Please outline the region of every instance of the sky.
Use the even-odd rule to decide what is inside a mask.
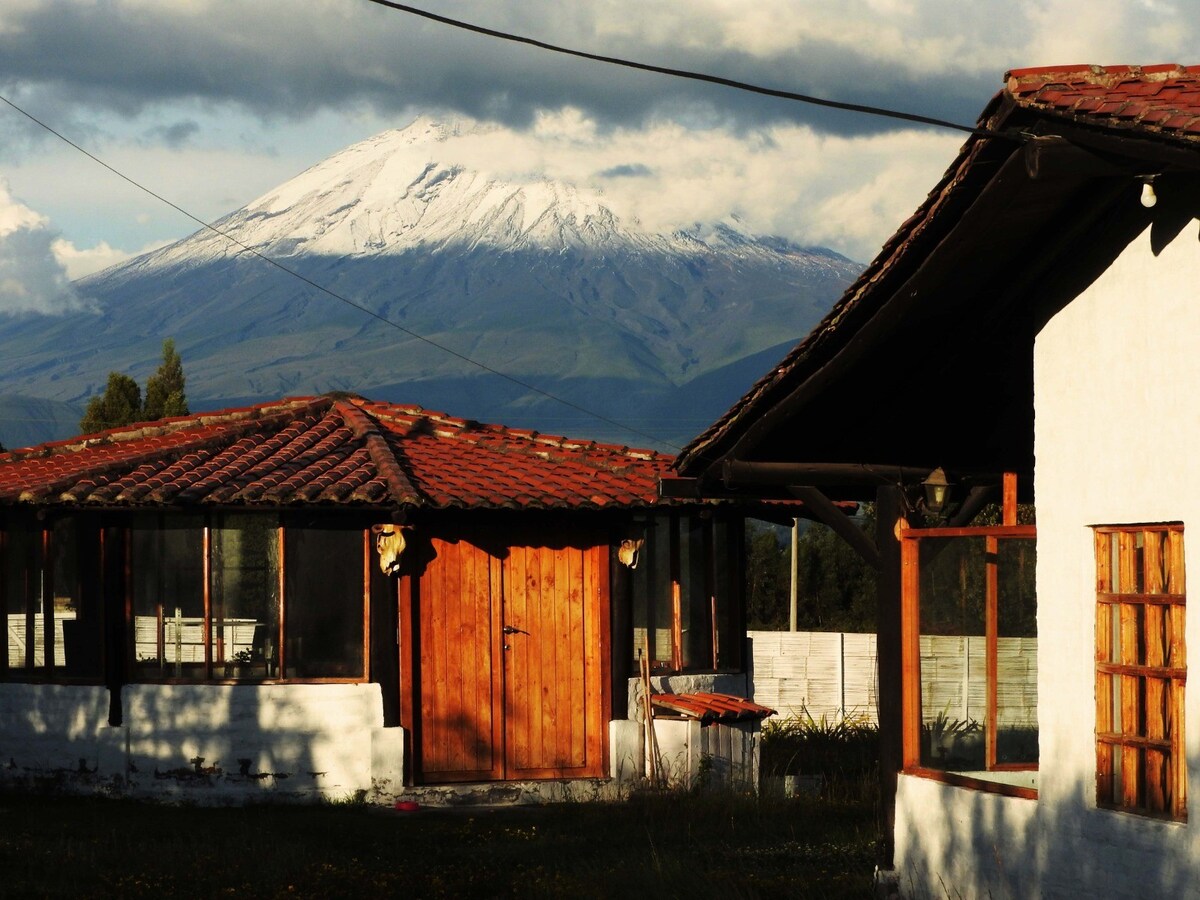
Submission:
[[[673,228],[737,215],[748,230],[829,248],[866,263],[931,189],[964,141],[963,133],[826,109],[577,59],[465,32],[361,0],[5,0],[0,6],[0,95],[122,173],[205,221],[214,221],[354,141],[425,117],[471,119],[495,125],[492,161],[497,176],[519,179],[549,175],[602,191],[613,211],[651,228]],[[417,0],[412,4],[435,13],[581,50],[726,77],[779,89],[972,124],[1011,68],[1058,64],[1200,63],[1200,0],[653,0]],[[0,102],[0,313],[68,314],[82,306],[69,281],[195,232],[197,223],[145,193]]]

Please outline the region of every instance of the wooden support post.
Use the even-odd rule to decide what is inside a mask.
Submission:
[[[794,633],[797,629],[798,611],[798,603],[799,563],[798,559],[799,541],[799,518],[793,518],[791,532],[790,561],[790,602],[789,631]]]
[[[1002,525],[1017,525],[1017,509],[1018,487],[1017,474],[1013,472],[1005,472],[1003,476]]]
[[[877,863],[882,869],[893,869],[896,787],[903,756],[902,733],[903,675],[901,637],[901,563],[900,542],[896,534],[897,523],[904,513],[904,499],[899,486],[883,486],[876,491],[877,532],[875,541],[880,561],[877,584],[877,696],[880,739],[879,766],[880,782]]]

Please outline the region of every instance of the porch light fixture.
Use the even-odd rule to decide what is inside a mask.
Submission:
[[[1144,176],[1140,199],[1141,205],[1146,208],[1151,208],[1155,206],[1157,202],[1157,196],[1153,184],[1154,176]]]
[[[925,496],[925,509],[933,515],[940,515],[946,507],[949,498],[952,485],[947,479],[944,469],[939,467],[930,473],[928,477],[922,482]]]

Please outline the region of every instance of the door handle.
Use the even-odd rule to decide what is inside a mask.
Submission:
[[[527,635],[531,634],[525,630],[512,625],[505,625],[503,628],[503,634],[509,635],[518,633]]]

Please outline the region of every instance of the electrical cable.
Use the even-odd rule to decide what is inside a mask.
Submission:
[[[937,118],[880,107],[833,100],[763,86],[699,72],[672,68],[578,50],[499,30],[477,25],[390,0],[366,0],[370,3],[480,35],[530,46],[547,51],[607,64],[674,77],[708,83],[757,94],[850,112],[883,117],[954,130],[981,137],[1023,140],[1023,136],[971,126]]]

